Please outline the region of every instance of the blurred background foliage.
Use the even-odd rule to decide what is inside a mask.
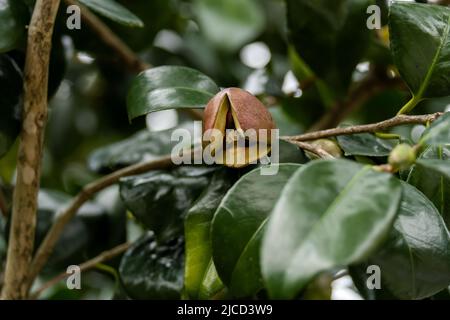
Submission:
[[[385,35],[381,31],[362,29],[350,23],[337,30],[331,21],[308,21],[308,13],[299,0],[116,0],[142,20],[143,28],[132,28],[98,16],[145,61],[153,66],[176,65],[188,66],[206,74],[222,87],[241,87],[256,95],[269,106],[282,135],[300,133],[315,124],[334,104],[369,77],[375,77],[387,83],[396,76]],[[128,122],[126,98],[130,83],[135,76],[112,50],[106,45],[83,22],[81,30],[66,29],[67,7],[63,2],[57,19],[50,71],[50,110],[43,164],[38,230],[36,240],[40,242],[57,209],[85,185],[102,174],[139,161],[167,153],[170,136],[165,130],[192,120],[190,114],[169,110]],[[128,239],[133,240],[143,233],[143,228],[126,210],[120,199],[117,186],[104,191],[91,201],[70,224],[43,275],[43,279],[62,271],[69,263],[78,263]],[[391,117],[410,98],[404,85],[386,87],[363,100],[345,115],[346,123],[373,122]],[[82,291],[68,291],[63,284],[45,292],[46,298],[106,298],[126,296],[117,283],[117,272],[108,268],[83,276]],[[10,141],[11,148],[0,160],[0,187],[8,205],[14,180],[17,142]],[[5,66],[11,58],[20,70],[24,66],[25,32],[16,34],[14,43],[2,44],[0,64]],[[443,111],[443,106],[450,106],[450,98],[428,100],[416,109],[421,113]],[[15,22],[24,24],[28,21],[34,1],[15,0],[20,19]],[[0,233],[0,263],[4,262],[6,246],[5,235]],[[340,43],[331,47],[322,45],[340,31]],[[312,76],[307,63],[325,83],[308,84]],[[387,1],[377,0],[383,9],[383,24],[386,24]],[[347,17],[334,15],[338,26]],[[0,217],[0,229],[5,231],[6,219]],[[152,242],[154,235],[148,233],[142,241]],[[120,259],[110,263],[117,268]],[[18,102],[7,102],[13,108]],[[361,1],[365,6],[373,1]],[[1,114],[0,123],[6,120]],[[413,128],[404,128],[408,133]]]

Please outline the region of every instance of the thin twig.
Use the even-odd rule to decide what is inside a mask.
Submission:
[[[17,180],[13,198],[12,219],[9,238],[4,286],[2,292],[2,299],[21,299],[26,298],[28,290],[27,285],[27,278],[34,245],[37,205],[37,196],[39,187],[44,134],[47,118],[47,101],[50,53],[52,45],[52,39],[53,29],[60,2],[59,0],[37,0],[34,9],[28,31],[27,49],[24,74],[24,110],[17,164]]]
[[[75,5],[80,8],[83,21],[90,27],[93,32],[97,34],[100,39],[108,46],[116,52],[128,68],[133,72],[140,72],[151,67],[150,65],[144,62],[104,23],[94,14],[88,9],[75,0],[64,0],[67,5]]]
[[[295,145],[306,151],[310,152],[314,154],[320,158],[327,159],[334,159],[334,157],[330,154],[321,148],[313,145],[309,143],[298,141],[288,139],[284,139],[285,141]]]
[[[130,243],[125,243],[103,252],[99,255],[83,263],[79,266],[81,272],[87,271],[94,268],[99,264],[109,260],[123,253],[130,247]],[[62,273],[50,280],[45,283],[38,289],[33,293],[31,294],[30,299],[37,299],[44,291],[60,282],[65,279],[70,275],[66,272],[62,272]]]
[[[132,73],[139,73],[152,67],[151,65],[144,61],[129,48],[129,46],[122,40],[100,19],[87,8],[75,0],[64,0],[67,5],[77,5],[80,9],[82,17],[84,21],[98,37],[118,55]],[[203,119],[203,114],[201,111],[193,109],[182,109],[182,111],[188,114],[195,119]]]
[[[304,141],[308,141],[344,135],[349,135],[361,133],[370,133],[382,131],[399,125],[416,124],[426,124],[434,121],[442,115],[442,113],[438,113],[423,115],[400,115],[377,123],[337,128],[307,133],[295,136],[285,136],[280,138],[284,140]]]
[[[69,205],[58,213],[57,217],[37,251],[32,262],[30,274],[28,282],[30,286],[45,265],[53,250],[66,225],[75,215],[81,206],[95,194],[100,191],[118,182],[120,178],[143,173],[153,170],[166,169],[171,167],[174,165],[170,156],[166,156],[158,160],[154,160],[149,162],[141,163],[130,166],[114,172],[95,181],[85,186],[81,192],[71,201]],[[197,152],[194,149],[192,153]]]

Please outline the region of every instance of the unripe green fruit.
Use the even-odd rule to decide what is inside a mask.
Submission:
[[[341,158],[343,155],[342,151],[338,144],[334,141],[329,139],[321,139],[310,142],[311,146],[317,147],[325,151],[329,154],[335,158]],[[307,157],[311,160],[317,159],[320,157],[310,152],[306,151],[305,153]]]
[[[405,170],[412,166],[416,160],[416,152],[413,147],[407,144],[399,144],[392,150],[389,156],[388,162],[394,169],[399,170]]]

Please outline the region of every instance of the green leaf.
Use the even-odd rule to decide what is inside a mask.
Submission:
[[[425,98],[441,97],[450,95],[450,22],[450,8],[442,6],[415,3],[395,2],[390,7],[390,20],[389,24],[391,49],[395,63],[402,77],[406,82],[414,95],[416,101]]]
[[[155,171],[145,174],[134,176],[124,178],[120,180],[120,193],[125,205],[144,226],[150,230],[154,231],[158,238],[166,238],[183,233],[183,228],[184,218],[187,212],[209,184],[211,174],[218,168],[212,167],[205,167],[185,166],[170,170],[165,170]]]
[[[362,156],[381,157],[388,156],[395,145],[395,143],[391,140],[381,139],[372,134],[368,133],[364,133],[360,134],[351,135],[343,136],[338,136],[337,139],[340,146],[344,151],[346,156],[357,155]]]
[[[5,155],[16,139],[20,131],[22,104],[22,96],[23,86],[22,73],[12,59],[4,54],[0,54],[0,158]]]
[[[448,179],[450,179],[450,161],[441,160],[435,159],[420,159],[416,161],[416,164],[422,167],[422,168],[430,170],[438,173],[442,175]]]
[[[111,20],[126,26],[135,27],[143,27],[144,23],[135,15],[126,8],[116,2],[112,0],[79,0],[80,3],[86,6],[95,12]]]
[[[372,265],[368,262],[361,264],[357,265],[349,266],[348,271],[352,279],[353,283],[357,289],[360,295],[366,300],[394,300],[398,299],[383,285],[381,285],[381,289],[369,289],[367,282],[369,276],[373,274],[373,272],[368,271],[368,267]]]
[[[9,51],[16,48],[25,37],[26,33],[26,26],[29,16],[27,8],[21,1],[13,0],[0,0],[0,53]]]
[[[89,156],[88,163],[90,170],[97,172],[109,172],[134,164],[144,161],[150,161],[153,159],[157,159],[170,154],[173,148],[179,142],[175,141],[171,141],[171,135],[174,129],[164,130],[166,131],[152,132],[145,130],[140,131],[131,137],[127,139],[98,149]],[[193,125],[183,125],[176,128],[182,128],[188,130],[193,133]],[[190,146],[190,143],[185,146]]]
[[[259,1],[251,0],[241,1],[243,0],[196,0],[194,9],[201,30],[209,41],[219,48],[228,51],[234,51],[239,49],[243,45],[257,37],[264,30],[265,21],[264,13],[261,9]]]
[[[285,186],[271,215],[263,241],[261,262],[263,275],[271,298],[295,298],[313,278],[322,272],[362,261],[375,251],[386,237],[395,219],[402,193],[400,182],[391,175],[378,172],[368,166],[364,166],[345,160],[335,160],[331,161],[314,161],[296,172]]]
[[[289,178],[301,166],[293,164],[280,164],[279,170],[276,175],[266,176],[262,175],[261,168],[256,169],[241,178],[228,192],[214,215],[211,232],[214,263],[221,279],[227,286],[235,297],[249,297],[257,293],[263,286],[259,263],[260,243],[267,219],[284,185]]]
[[[370,31],[366,26],[367,15],[366,11],[368,6],[375,3],[371,0],[305,0],[301,1],[295,0],[287,0],[288,22],[291,40],[297,52],[311,68],[316,75],[324,80],[330,87],[344,94],[350,83],[353,71],[367,49],[370,42]]]
[[[431,167],[426,165],[429,160],[437,160],[445,162],[450,161],[450,149],[447,147],[429,147],[419,156],[417,165],[413,166],[407,178],[407,182],[414,186],[427,196],[434,204],[441,214],[448,227],[450,227],[450,180],[446,174],[443,174],[441,170],[436,170],[435,166]]]
[[[416,188],[406,183],[402,183],[403,189],[403,197],[397,219],[392,230],[388,241],[379,252],[369,259],[368,265],[376,265],[380,267],[381,273],[381,290],[387,289],[389,293],[400,299],[422,299],[432,296],[450,285],[450,235],[438,211],[431,201]]]
[[[143,72],[134,80],[130,89],[127,100],[128,115],[130,120],[148,113],[169,109],[188,108],[204,108],[209,101],[219,90],[216,84],[207,76],[195,70],[186,67],[172,66],[163,66],[161,67],[153,68]]]
[[[94,257],[101,252],[110,248],[108,229],[106,226],[109,224],[108,216],[104,208],[94,201],[89,201],[81,207],[76,216],[67,225],[63,234],[57,243],[51,255],[44,271],[47,273],[59,273],[62,269],[66,269],[68,265],[81,263],[90,257]],[[63,208],[70,202],[71,197],[64,193],[57,191],[45,189],[41,189],[39,193],[38,202],[39,202],[38,215],[36,230],[35,247],[39,246],[48,231],[52,225],[56,215]]]
[[[186,254],[185,277],[185,291],[191,299],[209,299],[225,288],[217,274],[212,258],[212,252],[210,235],[211,221],[217,208],[225,194],[232,185],[233,179],[229,178],[232,172],[228,170],[220,170],[214,176],[209,186],[187,214],[185,224]]]
[[[424,132],[420,141],[423,144],[435,145],[439,145],[450,144],[450,113],[446,113],[431,124]]]
[[[182,238],[173,239],[163,243],[159,243],[152,232],[148,232],[133,244],[124,255],[120,263],[119,272],[120,278],[124,288],[128,296],[133,299],[152,300],[171,300],[180,299],[183,286],[184,248],[184,242]]]

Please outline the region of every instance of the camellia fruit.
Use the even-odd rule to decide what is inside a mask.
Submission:
[[[217,163],[230,167],[237,168],[243,167],[255,162],[268,154],[270,149],[272,130],[276,129],[274,122],[271,115],[265,106],[253,95],[239,88],[229,88],[223,90],[213,97],[206,107],[204,115],[203,128],[204,138],[207,137],[203,147],[210,147]],[[209,138],[213,131],[214,139]]]
[[[388,161],[391,166],[396,170],[406,170],[414,164],[416,160],[416,152],[414,148],[407,144],[399,144],[392,150],[389,156]]]
[[[310,142],[311,146],[317,147],[323,150],[335,158],[339,158],[343,157],[343,154],[341,149],[339,145],[334,140],[326,139],[321,139]],[[316,155],[310,152],[306,151],[305,153],[307,157],[311,160],[319,159],[319,156]]]

